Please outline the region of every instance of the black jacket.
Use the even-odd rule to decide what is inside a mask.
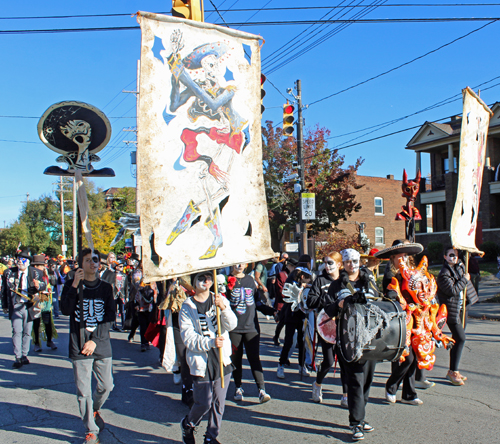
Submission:
[[[447,322],[452,324],[461,322],[460,310],[461,304],[461,293],[467,286],[467,302],[473,302],[478,300],[477,295],[471,282],[465,277],[465,265],[461,262],[452,267],[445,262],[438,276],[437,281],[438,288],[437,297],[440,303],[446,305],[448,312]]]
[[[2,309],[9,309],[9,319],[11,319],[14,308],[15,302],[18,296],[11,290],[15,290],[16,282],[19,277],[19,271],[18,267],[12,267],[5,271],[2,278],[4,279],[2,287]],[[46,291],[46,284],[43,280],[43,272],[30,265],[28,268],[28,289],[27,291],[29,296],[33,296],[40,291]],[[39,288],[37,289],[34,284],[35,279],[39,281]],[[25,307],[29,308],[34,304],[27,302]]]
[[[308,294],[307,299],[307,307],[311,309],[315,309],[320,311],[328,305],[332,304],[334,301],[329,297],[328,293],[328,289],[334,280],[324,269],[322,274],[314,280]]]
[[[364,268],[360,268],[359,279],[354,282],[350,282],[346,270],[341,271],[338,279],[331,284],[328,290],[328,298],[333,301],[331,304],[325,307],[325,311],[331,318],[338,316],[339,312],[339,307],[338,305],[341,300],[348,298],[351,302],[366,303],[366,298],[372,299],[379,297],[379,293],[371,278],[371,272]],[[355,293],[353,295],[348,287],[349,281]]]

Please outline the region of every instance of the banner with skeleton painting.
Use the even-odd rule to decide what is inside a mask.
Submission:
[[[140,12],[138,18],[142,33],[140,77],[140,99],[138,123],[138,153],[137,166],[144,272],[147,281],[169,278],[201,270],[209,270],[237,263],[252,262],[272,257],[268,216],[263,179],[262,163],[260,94],[260,37],[211,24]]]
[[[451,223],[451,233],[452,243],[455,248],[471,252],[479,252],[475,244],[475,239],[480,200],[482,182],[486,151],[488,130],[490,117],[493,113],[468,86],[463,92],[463,110],[461,132],[459,162],[459,175],[457,196]]]

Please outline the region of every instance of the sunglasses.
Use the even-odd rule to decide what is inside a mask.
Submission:
[[[211,275],[201,275],[203,276],[198,276],[197,280],[201,282],[212,281],[214,280],[212,279]]]

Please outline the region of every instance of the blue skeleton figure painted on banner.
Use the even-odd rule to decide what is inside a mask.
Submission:
[[[232,100],[237,92],[235,85],[221,86],[223,58],[231,50],[225,42],[214,42],[201,45],[195,48],[185,57],[180,56],[184,46],[181,30],[175,30],[170,37],[172,52],[167,59],[171,74],[172,87],[169,108],[170,112],[184,112],[181,107],[187,105],[186,113],[192,125],[183,129],[180,137],[183,144],[182,154],[176,162],[174,168],[182,170],[181,159],[187,167],[202,166],[196,177],[200,187],[200,197],[193,196],[165,243],[170,245],[183,233],[190,229],[194,223],[201,219],[213,236],[213,240],[208,249],[199,259],[209,259],[215,257],[219,248],[223,245],[223,235],[221,229],[221,212],[230,195],[229,185],[231,169],[235,155],[240,155],[250,141],[248,122],[234,108]],[[216,154],[212,156],[198,152],[202,147],[215,142],[217,146]],[[203,77],[199,78],[200,70]]]

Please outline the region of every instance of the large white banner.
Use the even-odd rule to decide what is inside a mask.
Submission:
[[[490,117],[493,113],[471,89],[468,87],[463,90],[463,108],[460,145],[459,174],[457,196],[451,223],[451,234],[452,244],[455,248],[472,252],[479,252],[475,244],[475,238],[478,215],[487,142],[487,137]]]
[[[142,31],[140,78],[140,99],[138,123],[138,153],[137,166],[144,273],[148,281],[174,277],[200,270],[208,270],[237,263],[252,262],[272,257],[268,216],[263,179],[261,135],[260,37],[205,23],[142,12],[137,15]]]

